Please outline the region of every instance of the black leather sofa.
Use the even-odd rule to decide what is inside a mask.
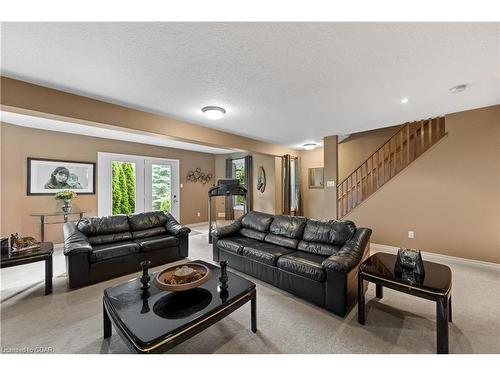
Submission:
[[[140,262],[144,260],[151,260],[151,267],[188,257],[188,237],[190,229],[179,224],[171,214],[160,211],[154,211],[129,215],[118,215],[103,217],[85,217],[76,222],[68,222],[64,224],[64,249],[69,287],[75,288],[87,285],[140,270]]]
[[[281,215],[273,216],[268,214],[252,211],[227,226],[212,230],[214,261],[227,260],[229,266],[289,292],[343,317],[355,305],[357,298],[357,270],[359,265],[369,254],[369,241],[372,230],[367,228],[357,228],[352,221],[320,221],[299,217]]]

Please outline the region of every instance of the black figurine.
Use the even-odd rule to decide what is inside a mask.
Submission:
[[[425,271],[423,262],[420,250],[406,249],[399,248],[396,260],[394,271],[396,276],[406,281],[414,283],[422,283],[425,276]]]
[[[219,279],[219,280],[221,283],[220,287],[223,291],[224,290],[228,288],[227,283],[228,279],[227,270],[227,261],[221,261],[220,263],[221,275]]]
[[[146,260],[146,261],[139,262],[142,269],[143,274],[140,280],[142,284],[141,290],[146,290],[150,288],[150,284],[149,282],[151,278],[150,279],[149,272],[148,273],[150,264],[151,266],[151,261]]]

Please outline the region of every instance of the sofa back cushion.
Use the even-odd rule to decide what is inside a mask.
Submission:
[[[304,241],[329,244],[337,246],[343,246],[346,242],[352,238],[356,230],[355,224],[351,221],[340,221],[334,220],[326,221],[312,220],[308,220],[304,230],[302,238]]]
[[[119,232],[121,233],[116,233],[106,234],[88,237],[88,240],[91,245],[99,245],[111,243],[115,242],[131,240],[132,236],[131,232]]]
[[[271,224],[273,220],[273,216],[269,214],[264,213],[255,211],[251,211],[243,217],[241,223],[242,223],[242,227],[256,231],[263,232],[268,232]]]
[[[267,234],[267,232],[262,232],[247,228],[244,228],[244,227],[240,229],[240,234],[246,237],[258,240],[263,241]]]
[[[296,249],[306,223],[307,218],[282,215],[276,215],[269,228],[270,233],[266,236],[265,241],[276,245]]]
[[[162,211],[149,211],[151,212],[146,212],[134,214],[128,216],[130,224],[130,228],[132,232],[144,230],[149,229],[155,227],[164,227],[168,220],[168,216]]]
[[[299,242],[299,240],[294,238],[290,238],[278,235],[276,235],[270,233],[270,234],[266,235],[265,240],[265,242],[271,243],[280,246],[289,248],[296,249]]]
[[[285,237],[293,239],[300,239],[303,233],[306,223],[307,219],[303,217],[283,215],[276,215],[269,228],[271,234]]]
[[[97,245],[121,241],[128,240],[132,238],[127,216],[125,215],[113,215],[115,216],[93,217],[85,217],[79,220],[76,226],[78,230],[88,237],[88,240],[91,245]]]
[[[112,215],[114,216],[92,217],[85,217],[80,219],[77,224],[77,229],[85,235],[85,236],[90,237],[101,235],[121,233],[130,231],[129,221],[126,215]]]
[[[137,231],[133,231],[131,236],[135,239],[140,239],[150,237],[168,233],[165,226],[157,226],[159,227],[154,227]]]

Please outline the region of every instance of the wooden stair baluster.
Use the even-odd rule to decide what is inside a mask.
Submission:
[[[346,215],[399,173],[442,138],[445,134],[444,116],[431,119],[404,123],[397,132],[353,171],[350,175],[343,179],[337,186],[337,213],[340,218]]]

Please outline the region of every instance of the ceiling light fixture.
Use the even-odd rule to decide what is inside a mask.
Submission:
[[[401,99],[401,103],[404,104],[408,103],[409,101],[410,100],[406,97],[404,97]]]
[[[467,87],[467,85],[465,84],[461,84],[450,88],[449,91],[454,94],[457,93],[464,92]]]
[[[225,109],[217,106],[207,106],[202,108],[202,113],[204,113],[207,118],[211,120],[217,120],[221,118],[225,115],[226,111]]]
[[[306,150],[311,150],[315,149],[317,145],[314,143],[307,143],[303,145],[303,148]]]

